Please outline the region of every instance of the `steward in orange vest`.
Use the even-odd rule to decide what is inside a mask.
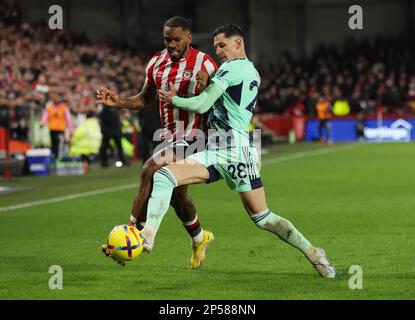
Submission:
[[[43,126],[47,124],[50,132],[51,144],[51,149],[53,156],[54,154],[55,159],[59,159],[59,150],[61,142],[63,142],[65,130],[68,130],[70,134],[73,130],[70,112],[67,104],[59,102],[59,98],[56,94],[52,93],[51,96],[51,100],[46,105],[40,125]]]
[[[333,144],[332,128],[330,119],[332,118],[331,110],[331,105],[328,99],[321,95],[317,102],[316,107],[317,115],[319,122],[318,131],[320,143],[326,143]],[[323,131],[325,131],[325,136],[323,135]]]

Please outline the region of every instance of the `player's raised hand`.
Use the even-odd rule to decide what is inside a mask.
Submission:
[[[160,100],[165,102],[169,104],[172,104],[172,100],[173,98],[176,94],[176,90],[173,82],[170,82],[169,85],[169,89],[164,91],[162,90],[160,90],[158,91],[159,97]]]
[[[100,103],[105,105],[107,106],[114,107],[118,105],[119,97],[116,93],[106,88],[102,87],[100,89],[96,91],[96,96],[97,98],[96,103]]]
[[[202,91],[208,86],[209,82],[209,74],[201,70],[197,73],[196,77],[197,87],[200,90],[198,91]]]

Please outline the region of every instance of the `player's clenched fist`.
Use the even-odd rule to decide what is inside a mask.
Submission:
[[[196,76],[196,80],[198,89],[201,91],[202,91],[208,86],[209,78],[209,74],[203,71],[199,71]]]
[[[111,107],[117,106],[119,101],[119,95],[114,92],[106,88],[102,87],[96,92],[96,96],[97,98],[96,103],[100,103]]]

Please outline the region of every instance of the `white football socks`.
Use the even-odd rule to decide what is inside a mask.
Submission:
[[[279,216],[271,212],[268,209],[261,212],[251,215],[251,218],[258,227],[265,230],[269,231],[277,235],[280,239],[297,248],[305,254],[307,253],[312,246],[308,240],[295,228],[291,222],[286,219]]]

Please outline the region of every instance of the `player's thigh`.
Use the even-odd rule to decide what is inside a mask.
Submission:
[[[184,159],[176,162],[172,164],[167,165],[167,169],[168,168],[175,178],[178,186],[193,184],[206,183],[209,179],[209,172],[204,165],[192,159]]]
[[[263,187],[262,187],[246,192],[240,192],[240,197],[245,208],[248,214],[252,215],[253,214],[261,212],[267,209],[266,199],[265,192]]]
[[[155,153],[148,159],[144,165],[145,167],[147,163],[147,162],[152,165],[156,164],[162,166],[166,166],[164,165],[170,164],[176,161],[176,155],[172,147],[168,146],[160,150]]]
[[[142,168],[140,173],[143,180],[146,179],[146,180],[151,179],[154,173],[161,168],[167,165],[172,163],[176,160],[176,156],[172,148],[168,147],[166,147],[156,153],[145,162]]]

